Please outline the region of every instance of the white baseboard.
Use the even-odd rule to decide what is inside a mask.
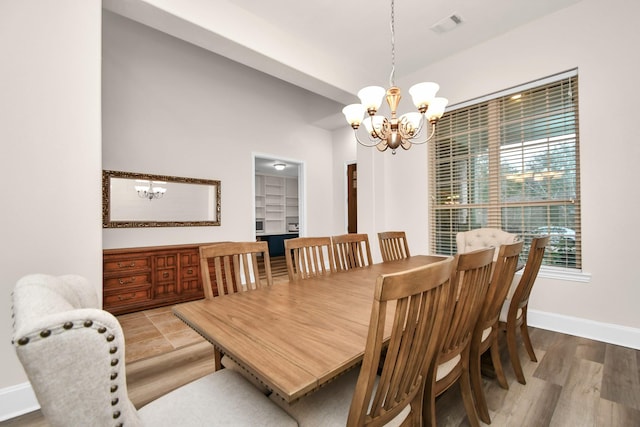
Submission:
[[[640,350],[640,329],[612,324],[597,322],[590,320],[534,310],[528,310],[528,324],[533,327],[569,334],[603,342]],[[0,421],[4,421],[39,409],[39,404],[28,381],[27,382],[22,384],[0,389]]]
[[[534,327],[586,338],[594,340],[640,350],[640,329],[613,324],[598,322],[586,319],[533,310],[528,310],[528,325]]]
[[[40,406],[29,382],[24,383],[0,389],[0,422],[32,412],[39,409]]]

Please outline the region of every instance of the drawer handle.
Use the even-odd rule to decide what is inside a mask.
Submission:
[[[133,278],[132,276],[130,280],[127,280],[119,279],[119,283],[122,285],[133,283],[136,279],[135,275]]]
[[[187,270],[188,274],[192,274],[193,273],[193,269],[190,268]]]
[[[165,278],[169,277],[169,273],[168,272],[164,272],[163,274],[163,278]]]
[[[119,302],[120,301],[122,301],[131,299],[135,298],[136,294],[134,293],[132,293],[128,296],[118,295]]]
[[[126,264],[122,262],[118,262],[117,265],[119,268],[134,267],[135,267],[135,261],[133,261],[128,265],[126,265]]]

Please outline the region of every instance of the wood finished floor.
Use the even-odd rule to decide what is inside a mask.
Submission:
[[[510,390],[503,390],[494,379],[484,378],[485,390],[493,427],[541,427],[546,426],[569,427],[640,427],[640,351],[632,349],[530,327],[531,336],[539,363],[530,362],[522,344],[520,357],[527,381],[526,385],[518,384],[512,371],[505,345],[500,349]],[[202,346],[203,339],[171,314],[170,308],[162,308],[119,316],[125,335],[127,367],[142,363],[151,365],[173,351],[188,352],[191,345],[194,349]],[[461,427],[469,425],[458,388],[454,386],[437,399],[438,427]],[[39,411],[0,423],[0,427],[9,426],[42,427],[48,426]],[[136,401],[144,401],[146,396],[137,396]],[[286,280],[286,276],[278,276],[275,281]],[[173,381],[169,372],[165,381]]]

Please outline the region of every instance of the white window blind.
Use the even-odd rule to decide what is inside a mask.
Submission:
[[[581,269],[578,110],[578,73],[574,71],[508,90],[475,102],[468,102],[446,113],[438,124],[434,143],[430,145],[431,240],[433,253],[456,254],[456,233],[483,227],[499,228],[518,235],[526,241],[522,257],[526,257],[531,239],[535,236],[549,234],[551,238],[543,264],[576,269]]]

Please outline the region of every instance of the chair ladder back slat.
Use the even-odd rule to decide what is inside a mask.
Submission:
[[[296,264],[297,268],[297,274],[300,276],[298,277],[304,279],[309,278],[309,272],[308,257],[309,255],[308,248],[299,248],[294,251],[297,260]]]
[[[500,314],[501,308],[506,298],[514,278],[518,264],[521,251],[524,243],[521,240],[515,243],[501,245],[494,269],[484,305],[479,319],[480,327],[483,330],[491,326],[495,326]]]
[[[228,257],[215,257],[214,261],[216,277],[216,282],[218,285],[218,295],[225,295],[230,294],[234,292],[233,287],[233,273],[230,267],[230,261]]]
[[[450,310],[451,316],[451,323],[443,345],[443,354],[445,358],[459,354],[470,341],[474,328],[484,301],[489,283],[492,266],[493,248],[488,248],[464,254],[458,254],[458,264],[452,276],[452,286],[456,288],[454,293],[455,299]]]
[[[314,261],[311,265],[316,266],[315,271],[315,276],[327,274],[326,264],[325,261],[324,254],[321,247],[316,246],[312,248],[312,257]]]
[[[517,287],[514,293],[513,299],[518,301],[518,308],[522,308],[528,304],[529,297],[543,260],[544,254],[550,238],[549,236],[535,238],[533,239],[523,274]]]

